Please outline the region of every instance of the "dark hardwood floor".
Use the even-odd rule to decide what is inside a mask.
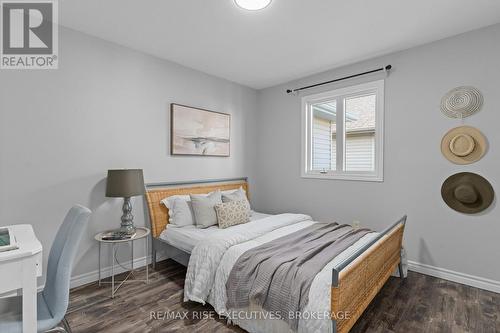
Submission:
[[[236,326],[227,325],[224,319],[218,317],[211,307],[191,302],[183,303],[183,287],[186,268],[173,261],[169,260],[160,263],[158,271],[153,271],[148,285],[139,282],[123,285],[115,298],[111,300],[109,285],[99,287],[96,283],[71,290],[70,303],[67,317],[74,332],[114,332],[244,332]],[[351,332],[403,332],[407,333],[430,332],[500,332],[500,295],[474,288],[411,272],[406,280],[391,278],[358,321]],[[187,314],[186,318],[169,318],[174,313]],[[137,274],[140,279],[145,273],[143,268]]]

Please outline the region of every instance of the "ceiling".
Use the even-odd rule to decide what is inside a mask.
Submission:
[[[60,0],[60,20],[62,25],[223,78],[257,89],[268,87],[339,66],[423,44],[500,22],[500,0],[327,0],[273,0],[270,6],[261,11],[248,11],[240,9],[230,0]]]

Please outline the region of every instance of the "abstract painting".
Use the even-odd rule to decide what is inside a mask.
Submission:
[[[230,115],[228,114],[201,109],[177,104],[171,104],[171,155],[190,155],[213,156],[230,156]]]

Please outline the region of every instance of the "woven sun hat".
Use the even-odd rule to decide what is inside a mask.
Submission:
[[[483,96],[479,90],[470,86],[461,86],[451,90],[441,99],[441,110],[443,114],[451,118],[466,118],[481,110],[483,103]]]
[[[446,159],[456,164],[470,164],[477,161],[483,157],[487,149],[487,141],[483,134],[476,128],[468,126],[461,126],[452,129],[445,134],[441,142],[441,150]]]
[[[459,212],[470,214],[478,213],[488,208],[494,200],[494,191],[490,183],[483,177],[477,174],[466,172],[462,172],[451,176],[445,180],[442,186],[441,191],[442,198],[449,207]]]

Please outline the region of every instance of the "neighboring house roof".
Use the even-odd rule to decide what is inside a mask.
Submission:
[[[348,109],[346,116],[346,132],[359,132],[374,131],[375,127],[375,101],[376,103],[375,95],[369,95],[348,99],[346,101],[346,106]],[[317,117],[335,122],[336,108],[335,103],[326,103],[314,106],[314,115]],[[335,126],[332,126],[332,134],[336,131]]]
[[[323,119],[329,120],[331,121],[335,121],[336,117],[336,104],[334,103],[321,103],[323,104],[319,104],[313,105],[313,109],[315,116],[317,116]],[[345,118],[349,121],[353,121],[357,119],[355,116],[351,115],[348,113]]]

